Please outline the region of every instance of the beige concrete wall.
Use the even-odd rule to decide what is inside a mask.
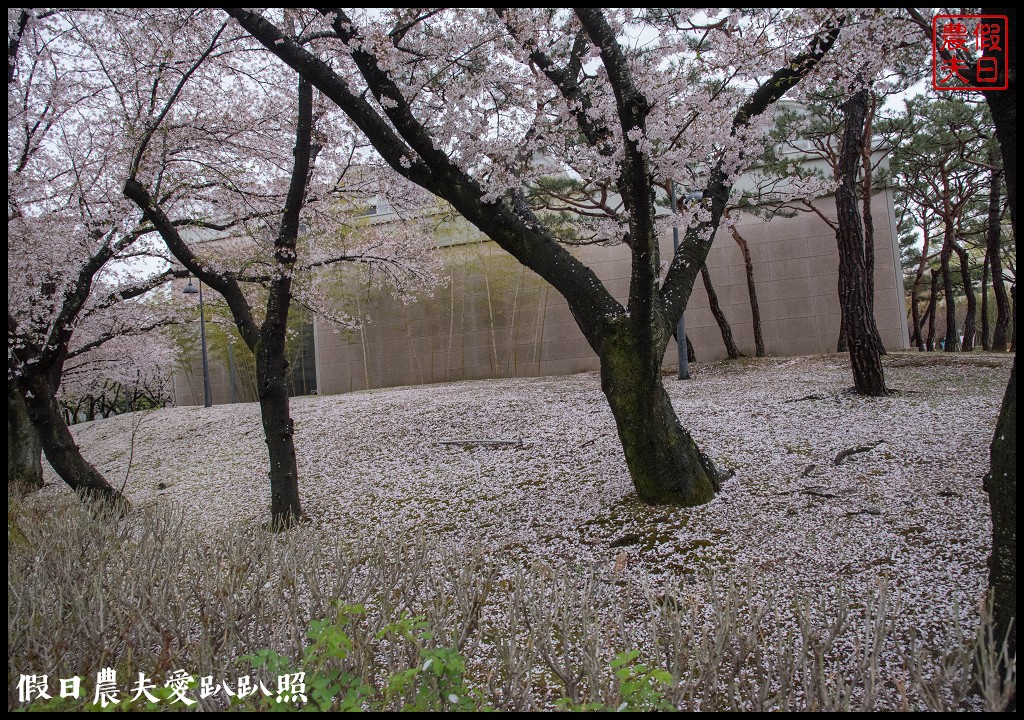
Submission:
[[[360,332],[336,333],[329,322],[317,321],[318,384],[323,395],[371,388],[483,378],[566,374],[597,369],[599,363],[559,294],[489,240],[451,245],[444,249],[451,281],[417,303],[404,305],[385,294],[348,291],[350,308],[372,319]],[[745,215],[738,225],[750,248],[767,352],[775,356],[834,352],[839,331],[838,256],[834,232],[815,214],[802,213],[793,218],[777,218],[769,222]],[[890,196],[881,193],[874,199],[876,320],[886,347],[896,349],[908,346],[901,274],[893,244],[895,229]],[[707,261],[715,289],[742,353],[754,355],[753,328],[741,250],[724,228],[717,235]],[[719,329],[712,316],[702,282],[698,280],[686,312],[687,330],[700,362],[726,356]],[[629,281],[628,248],[592,246],[575,250],[621,302],[626,298]],[[835,216],[832,198],[817,201],[825,215]],[[663,258],[671,256],[671,238],[662,239]],[[665,362],[675,363],[675,348],[670,348]]]

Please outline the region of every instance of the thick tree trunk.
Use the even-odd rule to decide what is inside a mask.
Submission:
[[[845,123],[839,160],[840,182],[836,195],[840,263],[839,268],[839,288],[840,302],[856,391],[861,395],[876,396],[887,395],[880,353],[880,347],[875,338],[864,251],[862,217],[857,206],[856,179],[858,162],[864,129],[868,90],[861,90],[843,105]]]
[[[224,297],[229,306],[241,336],[255,356],[257,390],[270,464],[269,472],[271,489],[271,524],[276,530],[290,527],[302,517],[298,483],[297,463],[294,444],[294,426],[291,418],[287,388],[288,363],[285,346],[291,282],[301,212],[312,160],[312,85],[300,78],[298,88],[298,112],[293,166],[286,201],[274,247],[276,273],[270,283],[264,323],[258,327],[248,302],[235,277],[214,273],[200,262],[158,204],[152,200],[145,187],[134,178],[125,183],[125,195],[136,203],[161,234],[170,250],[181,263]]]
[[[748,244],[745,239],[734,226],[730,224],[728,228],[730,233],[741,250],[744,262],[748,292],[750,302],[755,346],[755,355],[762,358],[766,355],[762,331],[762,326],[753,272],[753,266]]]
[[[99,471],[83,458],[67,426],[63,421],[53,388],[48,379],[38,373],[19,377],[18,384],[24,395],[29,417],[39,437],[46,458],[57,474],[74,490],[80,494],[105,500],[123,514],[127,513],[130,505],[122,493],[110,485]]]
[[[41,488],[43,483],[41,460],[42,445],[38,435],[30,420],[25,400],[10,381],[8,387],[8,453],[9,487],[15,488],[20,492]]]
[[[992,551],[989,561],[990,576],[989,585],[994,594],[994,621],[998,640],[1008,639],[1011,654],[1015,653],[1016,595],[1016,529],[1015,506],[1016,499],[1015,406],[1016,402],[1015,385],[1016,362],[1014,358],[1009,384],[1006,390],[990,449],[991,470],[985,477],[985,488],[989,496],[992,513],[993,534],[992,539]]]
[[[643,352],[642,348],[651,346],[643,334],[625,318],[616,322],[603,341],[601,351],[601,384],[615,418],[627,465],[640,498],[646,502],[657,504],[667,503],[694,506],[710,501],[719,487],[719,476],[711,460],[702,453],[690,435],[681,425],[661,381],[660,360],[655,352]]]
[[[977,303],[970,274],[968,254],[964,248],[954,242],[953,247],[959,258],[961,270],[961,275],[967,306],[961,348],[962,352],[971,352],[974,348],[974,338],[976,331]]]
[[[705,265],[701,269],[702,279],[708,296],[711,311],[719,327],[729,359],[736,359],[742,356],[735,343],[730,325],[720,305],[710,277],[709,271]]]

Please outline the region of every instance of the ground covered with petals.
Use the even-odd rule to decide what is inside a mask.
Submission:
[[[296,532],[326,533],[356,546],[366,538],[422,539],[482,554],[507,573],[546,567],[619,574],[624,584],[660,585],[692,600],[708,592],[712,578],[730,577],[755,598],[764,592],[790,599],[831,597],[838,583],[853,600],[876,592],[880,578],[898,609],[895,634],[945,634],[954,615],[968,628],[976,623],[986,587],[991,528],[982,477],[988,467],[988,448],[1010,369],[1010,356],[892,353],[885,360],[889,398],[863,398],[853,395],[845,356],[752,359],[695,366],[692,381],[664,378],[682,423],[718,465],[735,473],[712,503],[698,508],[651,507],[636,499],[596,374],[470,382],[293,399],[302,501],[311,522]],[[139,507],[177,508],[201,531],[215,533],[227,525],[257,527],[269,520],[265,447],[256,404],[186,407],[131,414],[73,427],[84,454]],[[69,491],[50,473],[46,488],[32,497],[35,504]]]

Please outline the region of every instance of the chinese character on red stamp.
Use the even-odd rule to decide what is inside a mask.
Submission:
[[[1004,90],[1008,88],[1008,21],[1005,15],[959,15],[937,14],[933,19],[933,88],[942,91],[971,91]]]

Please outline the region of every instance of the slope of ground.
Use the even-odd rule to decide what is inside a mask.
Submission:
[[[850,376],[843,356],[749,360],[696,367],[691,382],[665,378],[681,420],[713,459],[736,474],[710,505],[692,509],[648,507],[636,500],[596,375],[467,382],[293,400],[303,506],[313,523],[353,539],[366,534],[402,538],[418,534],[481,548],[515,567],[539,561],[581,567],[610,564],[698,588],[709,569],[812,595],[842,580],[852,593],[885,573],[901,596],[908,627],[928,628],[956,613],[974,617],[984,592],[990,533],[989,512],[981,478],[1011,358],[994,356],[929,356],[896,353],[886,358],[888,384],[898,392],[880,400],[849,395]],[[84,453],[116,486],[123,482],[135,506],[185,506],[197,524],[215,530],[227,523],[260,524],[267,519],[266,453],[256,404],[186,407],[116,417],[73,428]],[[51,475],[40,497],[68,491]],[[501,445],[472,442],[479,440],[515,441]]]

